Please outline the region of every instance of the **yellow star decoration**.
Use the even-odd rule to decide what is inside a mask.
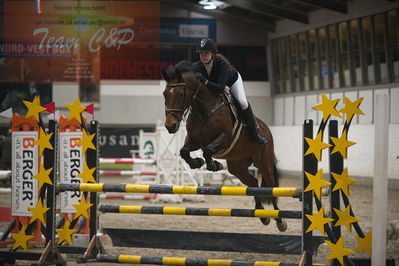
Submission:
[[[47,148],[51,150],[53,149],[53,148],[50,142],[50,139],[53,134],[54,133],[51,133],[47,135],[45,131],[41,128],[40,129],[40,136],[38,140],[34,142],[39,146],[39,153],[42,154],[43,154],[44,149]]]
[[[357,222],[361,220],[355,217],[350,215],[351,208],[350,204],[349,204],[344,211],[338,210],[340,209],[333,208],[335,212],[338,216],[339,217],[337,222],[335,224],[336,228],[338,226],[344,225],[350,233],[351,231],[351,224]]]
[[[82,138],[77,144],[82,146],[82,151],[84,156],[85,155],[88,148],[94,150],[96,149],[92,142],[94,137],[95,137],[95,133],[94,133],[90,135],[87,134],[86,130],[83,129],[82,132]]]
[[[307,138],[305,136],[305,139],[309,146],[305,154],[305,156],[309,154],[313,153],[318,161],[321,161],[322,154],[322,150],[331,146],[332,145],[323,142],[323,133],[320,131],[317,135],[315,139]]]
[[[33,215],[30,220],[30,224],[34,222],[34,221],[38,219],[40,221],[44,224],[45,224],[45,220],[44,215],[49,209],[50,208],[46,208],[43,206],[42,199],[39,199],[35,208],[31,207],[27,208],[30,210]]]
[[[364,238],[358,237],[360,236],[355,236],[356,239],[358,243],[358,247],[356,248],[355,252],[366,251],[370,257],[372,254],[372,233],[371,231],[367,233]]]
[[[72,206],[74,206],[77,211],[75,216],[75,220],[76,219],[81,215],[89,219],[89,216],[88,209],[94,204],[86,203],[86,200],[84,194],[81,199],[79,204],[72,204]]]
[[[309,184],[304,191],[305,192],[307,192],[312,190],[315,192],[314,193],[318,199],[322,199],[321,198],[322,187],[331,185],[331,183],[327,181],[322,179],[323,175],[323,169],[319,169],[319,171],[315,174],[317,175],[313,175],[307,172],[305,172],[305,174],[309,181]]]
[[[347,148],[353,145],[357,143],[356,142],[348,141],[347,138],[347,131],[344,131],[341,136],[340,138],[330,137],[332,141],[334,144],[334,148],[331,154],[333,154],[337,152],[341,153],[341,154],[346,160],[347,156]]]
[[[23,225],[23,226],[18,234],[13,234],[11,235],[12,237],[15,241],[13,245],[12,250],[16,250],[19,246],[20,247],[24,250],[29,250],[28,245],[27,247],[27,242],[36,237],[33,235],[26,235],[25,232],[27,225]]]
[[[61,229],[56,229],[57,234],[58,232],[59,237],[57,243],[57,244],[61,244],[64,241],[68,242],[69,244],[73,244],[73,241],[71,235],[78,231],[74,229],[69,229],[71,223],[70,222],[68,219],[66,219],[64,225],[65,226]]]
[[[344,113],[346,113],[347,117],[346,116],[346,121],[350,121],[355,114],[360,115],[365,115],[365,114],[361,109],[360,111],[359,107],[362,102],[364,98],[362,97],[353,102],[347,97],[345,95],[344,99],[345,107],[340,110],[339,111],[339,112]]]
[[[27,101],[23,101],[23,102],[28,109],[28,111],[25,117],[28,118],[33,116],[38,122],[39,120],[39,114],[47,109],[41,106],[40,105],[40,96],[35,96],[32,102]]]
[[[86,162],[84,162],[84,167],[83,172],[77,175],[79,177],[82,179],[82,183],[87,183],[91,182],[92,183],[96,183],[95,178],[94,180],[93,174],[96,169],[96,167],[89,169]]]
[[[325,235],[325,231],[324,226],[325,224],[330,222],[334,220],[333,219],[324,217],[324,207],[320,207],[322,208],[317,212],[313,212],[313,215],[310,215],[306,214],[306,217],[311,221],[311,225],[309,227],[306,232],[307,233],[316,229],[320,231],[323,235]]]
[[[51,185],[53,184],[49,176],[49,175],[53,169],[54,168],[45,169],[43,163],[40,163],[40,169],[38,174],[31,177],[36,179],[39,181],[38,188],[40,190],[44,184],[45,183]]]
[[[68,119],[71,120],[74,118],[76,118],[79,123],[81,123],[81,118],[80,114],[85,110],[85,107],[81,105],[80,104],[80,99],[78,98],[76,98],[73,104],[65,104],[65,106],[69,109],[70,113]]]
[[[322,104],[312,107],[314,109],[319,110],[323,112],[323,120],[324,122],[328,120],[329,116],[332,115],[337,117],[342,118],[342,117],[335,108],[338,103],[340,100],[341,99],[329,100],[328,97],[324,94],[322,94]]]
[[[338,261],[342,264],[340,265],[344,265],[344,261],[343,257],[354,253],[352,250],[344,248],[344,238],[341,236],[337,243],[335,244],[327,240],[325,240],[326,245],[327,244],[331,251],[327,259],[328,260],[338,259]]]
[[[348,177],[348,168],[345,168],[342,173],[342,174],[339,175],[339,174],[332,172],[331,173],[333,177],[336,181],[336,183],[333,189],[333,191],[335,191],[341,189],[344,194],[348,197],[350,196],[350,194],[349,185],[354,183],[358,181],[354,179]]]

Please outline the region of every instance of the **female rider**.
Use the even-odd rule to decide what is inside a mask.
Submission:
[[[218,52],[216,43],[210,39],[202,39],[197,46],[197,51],[200,57],[200,60],[194,64],[194,70],[197,74],[197,78],[207,86],[208,88],[217,93],[222,93],[227,85],[230,89],[230,92],[238,102],[242,110],[243,118],[247,125],[252,136],[258,144],[263,145],[269,142],[265,137],[258,134],[255,118],[252,110],[246,98],[242,78],[238,72],[223,55]]]

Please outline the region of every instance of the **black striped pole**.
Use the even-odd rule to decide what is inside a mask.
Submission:
[[[97,254],[97,261],[102,262],[119,263],[142,264],[169,265],[175,265],[198,266],[290,266],[297,265],[299,264],[283,263],[278,262],[256,261],[244,261],[221,259],[202,259],[194,258],[172,257],[145,256],[124,255]]]
[[[290,187],[282,188],[284,187],[211,187],[189,186],[161,185],[147,185],[125,184],[100,184],[82,183],[80,184],[60,184],[56,187],[58,192],[69,191],[98,192],[114,192],[137,193],[150,193],[173,194],[193,194],[216,195],[245,196],[281,197],[297,197],[301,196],[302,188]]]
[[[279,218],[298,219],[302,219],[302,212],[300,211],[269,210],[257,209],[236,209],[214,208],[205,208],[183,207],[175,207],[153,206],[134,206],[112,205],[100,205],[98,211],[105,213],[120,213],[143,214],[152,214],[175,215],[219,216],[244,217],[271,218]]]

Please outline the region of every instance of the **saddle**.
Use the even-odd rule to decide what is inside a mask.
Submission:
[[[234,96],[227,90],[225,89],[223,93],[221,93],[221,95],[226,103],[228,103],[231,112],[232,112],[235,121],[240,121],[238,122],[243,123],[243,119],[241,113],[241,107],[240,107],[238,102]]]

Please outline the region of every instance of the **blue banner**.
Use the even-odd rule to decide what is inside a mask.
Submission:
[[[214,40],[216,39],[216,21],[211,19],[195,19],[173,18],[161,18],[160,22],[160,38],[161,42],[182,42],[184,43],[191,42],[189,43],[196,42],[204,38],[210,38]]]

